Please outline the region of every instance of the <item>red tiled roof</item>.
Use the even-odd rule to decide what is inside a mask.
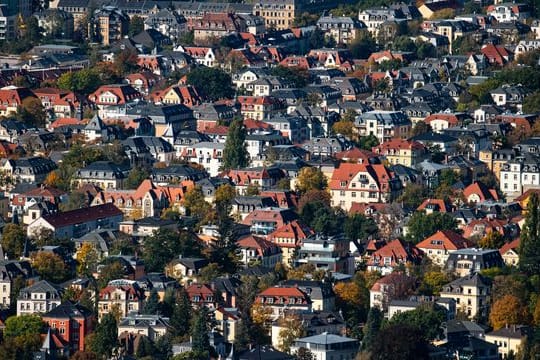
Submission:
[[[279,251],[275,244],[263,238],[253,235],[249,235],[237,241],[237,245],[241,248],[252,249],[256,250],[259,256],[266,256],[270,255],[275,254]]]
[[[368,266],[397,266],[399,263],[414,262],[418,261],[421,257],[420,251],[413,244],[406,243],[399,239],[396,239],[389,242],[384,246],[374,252],[368,261]],[[384,261],[385,258],[391,258],[391,263],[389,264]]]
[[[283,247],[289,247],[293,248],[301,245],[303,240],[315,233],[312,229],[302,223],[298,220],[294,220],[278,228],[268,235],[268,239],[276,242],[276,239],[294,239],[294,243],[289,244],[285,243],[280,243],[276,245]]]
[[[434,234],[417,244],[416,247],[420,249],[434,249],[455,250],[472,247],[472,245],[467,239],[460,235],[450,230],[440,230]]]
[[[433,211],[437,211],[443,213],[452,211],[451,210],[451,206],[448,204],[442,199],[427,199],[422,202],[422,203],[417,209],[417,211],[421,211],[426,210],[427,207],[430,206],[434,207]]]
[[[495,189],[489,189],[487,186],[480,182],[474,182],[468,186],[463,190],[463,194],[467,200],[471,195],[476,194],[480,197],[480,201],[493,200],[498,200],[499,198],[497,193]]]
[[[64,212],[43,215],[42,218],[54,227],[59,228],[80,223],[121,215],[123,214],[117,207],[107,202],[106,204]]]
[[[418,150],[422,150],[426,147],[420,142],[402,139],[394,138],[381,144],[377,146],[372,148],[373,153],[380,154],[387,154],[389,150],[411,149]]]
[[[510,250],[518,251],[520,244],[520,238],[518,238],[510,242],[505,243],[499,250],[500,254],[503,255]]]

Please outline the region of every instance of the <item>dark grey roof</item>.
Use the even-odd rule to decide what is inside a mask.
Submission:
[[[87,318],[92,316],[92,311],[81,305],[77,303],[74,303],[70,301],[65,301],[42,316],[47,317],[60,319],[83,318]]]

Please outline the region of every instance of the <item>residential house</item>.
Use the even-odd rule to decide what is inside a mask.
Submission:
[[[153,29],[158,31],[168,37],[175,42],[181,34],[187,31],[187,23],[186,19],[175,11],[167,8],[164,8],[155,13],[149,15],[144,21],[144,29]]]
[[[198,105],[202,104],[202,97],[198,94],[197,89],[190,85],[173,85],[165,89],[153,92],[151,95],[155,104],[160,105],[164,104],[167,105],[172,105],[181,104],[191,108]]]
[[[385,275],[392,273],[395,270],[408,264],[418,264],[422,257],[421,252],[415,246],[398,239],[390,241],[386,244],[371,254],[366,261],[368,271],[378,271]]]
[[[50,159],[42,157],[27,157],[29,158],[8,159],[4,159],[0,166],[0,170],[10,177],[14,183],[42,183],[46,178],[48,174],[56,169],[57,165]]]
[[[339,17],[339,16],[334,17],[332,14],[325,16],[321,16],[317,22],[317,26],[326,33],[325,36],[333,39],[338,44],[351,44],[359,35],[361,31],[367,28],[366,24],[356,19],[344,16]]]
[[[527,4],[519,3],[498,3],[493,5],[488,6],[487,10],[487,14],[493,17],[498,23],[513,22],[519,22],[528,19],[531,15],[529,6]]]
[[[498,250],[496,249],[487,249],[467,248],[457,250],[449,254],[445,267],[445,269],[461,277],[465,277],[471,274],[479,272],[482,270],[497,267],[503,267],[504,262]]]
[[[223,104],[205,103],[201,104],[193,107],[193,113],[197,123],[197,131],[202,131],[213,128],[219,124],[217,123],[224,123],[229,124],[233,119],[235,114],[235,110],[233,107]]]
[[[44,229],[50,229],[57,238],[66,238],[79,237],[86,233],[98,228],[118,228],[118,224],[123,218],[123,213],[113,204],[108,203],[101,205],[93,206],[89,208],[83,208],[69,211],[43,215],[42,217],[37,219],[28,226],[27,231],[27,236],[32,237],[36,236]]]
[[[221,174],[224,177],[230,180],[234,185],[238,194],[245,194],[250,186],[255,187],[263,191],[268,190],[276,185],[278,181],[285,177],[285,175],[282,170],[274,166],[270,167],[266,167],[262,167],[248,168],[240,170],[230,170]]]
[[[317,335],[325,333],[334,334],[345,334],[346,327],[344,319],[339,313],[333,312],[327,312],[315,311],[310,313],[300,312],[295,312],[291,311],[288,316],[297,316],[303,325],[307,336]],[[282,344],[282,340],[279,334],[287,325],[286,321],[284,325],[284,323],[278,320],[278,321],[272,323],[271,333],[272,341],[272,345],[278,347]]]
[[[525,53],[540,49],[540,40],[521,40],[517,45],[515,49],[515,56],[516,58],[520,56]],[[537,38],[538,39],[538,35]]]
[[[484,183],[477,181],[463,189],[463,195],[465,198],[466,202],[478,204],[487,201],[498,201],[499,199],[496,189],[491,189],[487,187]]]
[[[311,352],[316,359],[327,360],[340,358],[341,359],[354,359],[359,351],[359,340],[338,335],[333,334],[323,333],[323,334],[300,338],[295,340],[291,347],[291,351],[297,351],[301,348],[306,348]]]
[[[173,208],[180,210],[186,191],[194,185],[192,181],[183,182],[178,185],[164,186],[156,186],[150,179],[146,179],[141,183],[137,189],[129,190],[103,190],[98,192],[90,204],[93,206],[98,206],[104,204],[113,204],[128,218],[132,220],[136,220],[141,218],[159,216],[164,209],[169,208]]]
[[[272,232],[268,234],[268,239],[272,241],[281,248],[282,256],[282,263],[288,266],[292,266],[294,258],[298,249],[302,244],[305,239],[315,234],[314,231],[310,228],[298,220],[294,220],[277,228]]]
[[[330,283],[326,281],[298,280],[289,280],[279,283],[283,286],[293,286],[297,287],[308,295],[311,302],[312,309],[314,312],[329,311],[334,311],[335,307],[335,298],[336,296]]]
[[[338,206],[346,210],[350,209],[353,203],[367,203],[390,202],[397,198],[401,192],[402,188],[401,181],[382,164],[360,164],[342,163],[333,171],[329,186],[333,206]]]
[[[266,208],[264,209],[258,209],[250,213],[242,222],[244,224],[250,226],[251,233],[258,235],[267,235],[273,232],[277,229],[298,219],[298,216],[291,209],[273,208]]]
[[[116,118],[126,116],[128,107],[135,105],[138,101],[142,100],[143,95],[132,86],[128,84],[113,84],[111,85],[101,85],[96,91],[89,95],[89,100],[98,107],[98,115],[102,118]]]
[[[180,158],[184,159],[203,166],[210,176],[217,176],[219,173],[222,166],[224,145],[223,143],[218,143],[203,141],[184,147],[179,155]]]
[[[386,312],[391,301],[397,299],[401,299],[406,298],[409,294],[416,286],[416,280],[413,278],[401,272],[394,272],[377,280],[370,290],[370,307],[378,307],[381,311]]]
[[[490,65],[499,66],[503,66],[509,62],[513,60],[513,54],[508,50],[504,47],[499,45],[488,44],[481,47],[480,52],[485,56],[487,60]]]
[[[29,89],[24,87],[11,86],[8,86],[0,88],[0,116],[9,116],[14,114],[18,112],[19,107],[23,104],[23,101],[29,98],[36,98],[33,92]]]
[[[402,11],[398,9],[383,7],[379,8],[369,8],[359,12],[358,20],[362,22],[366,25],[367,29],[370,33],[375,39],[377,38],[381,29],[385,23],[397,20],[405,20],[406,18]]]
[[[92,18],[92,26],[89,26],[88,30],[90,39],[95,39],[105,46],[109,46],[116,41],[121,40],[128,33],[129,23],[129,18],[124,12],[113,6],[102,6],[102,7],[94,11]]]
[[[285,30],[290,29],[293,25],[293,20],[299,15],[300,15],[303,8],[304,1],[292,0],[270,0],[263,3],[256,3],[253,7],[253,15],[264,18],[266,28],[273,28],[277,30]]]
[[[323,269],[327,271],[337,272],[347,274],[354,274],[354,261],[349,252],[350,245],[350,241],[342,235],[330,236],[316,234],[303,239],[300,247],[297,251],[296,264],[313,264],[318,269]]]
[[[428,158],[428,152],[426,147],[422,143],[409,140],[397,139],[393,139],[377,146],[372,149],[373,153],[383,157],[392,165],[402,165],[410,167],[413,167],[417,164]]]
[[[218,300],[216,297],[216,293],[215,289],[211,285],[194,283],[186,287],[185,289],[192,305],[192,306],[197,307],[205,306],[208,308],[213,309],[217,308]]]
[[[130,170],[131,170],[129,166],[119,165],[109,161],[96,161],[76,171],[71,183],[73,188],[78,188],[86,184],[92,184],[103,189],[122,189],[124,185],[124,182],[128,175]]]
[[[460,249],[463,249],[472,247],[472,243],[462,236],[450,230],[439,230],[434,234],[426,238],[415,246],[420,250],[435,264],[439,266],[444,266],[448,259],[450,253]]]
[[[359,136],[367,136],[372,135],[376,137],[380,144],[393,138],[406,138],[410,131],[412,126],[412,124],[408,117],[403,113],[398,111],[387,111],[377,110],[363,113],[356,118],[355,123],[355,130]]]
[[[240,239],[236,243],[241,256],[241,263],[246,267],[251,265],[260,263],[261,266],[273,269],[276,265],[282,261],[281,251],[279,247],[274,244],[274,243],[256,235],[249,235]]]
[[[155,341],[164,336],[173,329],[172,328],[169,323],[169,319],[160,315],[148,314],[138,315],[140,314],[129,314],[118,323],[118,336],[120,337],[124,334],[140,334],[146,336],[151,341]]]
[[[453,281],[443,287],[442,291],[440,293],[440,298],[450,298],[455,300],[457,305],[458,311],[462,311],[470,318],[474,318],[478,316],[487,316],[489,308],[491,289],[491,281],[487,278],[477,273],[475,274],[470,274]]]
[[[98,228],[85,234],[80,237],[70,239],[74,242],[76,253],[80,250],[84,244],[90,245],[95,252],[98,259],[107,258],[109,255],[110,247],[113,241],[119,240],[119,235],[117,230],[106,229],[102,229]]]
[[[265,308],[269,309],[270,315],[273,320],[275,320],[281,317],[285,314],[285,311],[295,310],[304,311],[311,311],[311,301],[306,293],[297,287],[295,286],[273,286],[263,291],[256,296],[255,303],[259,305],[262,311],[265,311]]]
[[[220,306],[214,311],[215,321],[217,322],[216,326],[216,330],[223,335],[224,338],[229,342],[234,343],[237,339],[239,332],[239,328],[242,320],[241,319],[239,312],[237,308],[228,308]]]
[[[540,159],[537,155],[531,154],[525,154],[508,161],[502,165],[500,172],[500,191],[510,200],[517,197],[527,191],[527,190],[537,188],[540,183]]]
[[[53,113],[55,117],[66,118],[73,117],[81,113],[82,107],[82,103],[78,96],[74,92],[55,88],[39,88],[32,91],[40,100],[45,110]]]
[[[529,326],[513,324],[509,324],[502,328],[485,334],[485,340],[490,343],[494,344],[498,346],[498,353],[501,358],[506,359],[513,354],[516,354],[520,352],[527,338],[531,334],[531,330]]]
[[[70,301],[64,301],[59,305],[42,315],[42,319],[47,325],[50,328],[69,346],[71,353],[85,350],[87,336],[93,331],[96,322],[92,311],[77,303],[73,303]]]
[[[98,316],[100,320],[105,315],[112,312],[118,312],[121,318],[127,317],[130,313],[134,312],[136,313],[142,310],[145,298],[144,291],[135,281],[122,279],[120,280],[113,280],[105,287],[99,291],[98,308]]]
[[[186,284],[190,285],[193,282],[197,282],[196,277],[198,276],[201,269],[208,265],[208,260],[203,258],[187,258],[182,257],[173,260],[166,266],[166,274],[178,280],[181,284],[185,285]]]
[[[205,13],[201,19],[194,20],[191,24],[191,26],[194,32],[194,38],[196,42],[203,42],[212,38],[222,38],[233,33],[246,32],[247,28],[246,21],[238,15],[233,13]]]
[[[509,86],[511,85],[502,85],[502,86],[489,92],[494,102],[498,106],[512,108],[516,109],[521,112],[522,105],[524,99],[528,93],[526,89],[521,85]]]
[[[263,120],[272,115],[278,113],[282,108],[281,103],[278,99],[271,96],[240,96],[236,98],[240,106],[240,111],[242,115],[245,119]]]
[[[519,238],[509,242],[505,243],[499,250],[499,251],[504,262],[507,266],[517,266],[519,262],[519,250],[520,240]]]
[[[161,229],[166,230],[178,231],[178,224],[176,221],[168,219],[155,216],[150,216],[139,219],[124,221],[119,224],[119,228],[122,233],[127,234],[131,236],[135,239],[141,241],[139,242],[144,242],[144,238],[151,236]]]
[[[61,300],[63,291],[60,287],[45,280],[42,280],[20,290],[17,299],[17,316],[24,315],[28,315],[48,312],[61,304]]]
[[[174,51],[179,51],[188,55],[195,60],[196,63],[202,65],[209,67],[214,67],[218,65],[218,61],[216,59],[216,55],[214,49],[211,47],[179,46]]]
[[[29,261],[23,260],[19,261],[15,260],[8,260],[0,259],[0,299],[1,303],[0,307],[3,309],[7,309],[11,306],[12,292],[12,288],[15,284],[14,282],[20,279],[25,281],[33,277],[32,269]]]
[[[175,150],[172,144],[162,137],[150,136],[134,136],[122,141],[122,143],[125,153],[130,160],[130,163],[137,166],[149,167],[156,162],[163,163],[167,165],[171,163],[175,157]]]

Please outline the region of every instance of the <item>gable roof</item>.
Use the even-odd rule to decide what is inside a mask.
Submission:
[[[121,216],[123,214],[115,205],[108,203],[107,204],[99,205],[87,208],[78,209],[70,211],[43,215],[42,218],[43,219],[55,228],[59,228],[84,222],[117,216]]]
[[[467,239],[460,235],[450,230],[440,230],[436,232],[436,233],[425,239],[416,245],[418,249],[433,249],[456,250],[473,246]]]

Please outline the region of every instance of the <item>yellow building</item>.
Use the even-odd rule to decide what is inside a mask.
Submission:
[[[528,334],[530,329],[526,326],[520,325],[509,325],[505,327],[491,332],[485,335],[485,340],[498,346],[498,352],[502,359],[507,359],[510,353],[516,354],[519,352],[524,340]]]
[[[455,300],[457,309],[466,314],[469,318],[473,318],[478,315],[483,316],[487,316],[487,312],[489,308],[490,292],[490,285],[487,279],[479,274],[472,274],[460,278],[444,286],[440,294],[440,298],[450,298]]]
[[[485,163],[490,171],[492,171],[496,178],[500,181],[500,173],[502,168],[508,161],[514,159],[515,155],[512,149],[504,150],[497,150],[495,151],[487,149],[485,150],[479,150],[479,160]]]
[[[273,28],[277,30],[286,30],[292,28],[295,17],[301,13],[298,4],[297,0],[269,0],[262,2],[255,2],[253,9],[253,15],[264,17],[266,28]]]
[[[128,33],[129,23],[129,17],[119,9],[112,6],[104,6],[94,12],[93,24],[88,29],[90,38],[95,38],[103,45],[108,46],[116,41],[121,40]]]
[[[428,152],[425,146],[419,142],[401,139],[391,139],[391,140],[383,143],[373,148],[372,151],[377,154],[383,155],[391,165],[403,165],[409,167],[415,166],[417,164],[428,158]]]

